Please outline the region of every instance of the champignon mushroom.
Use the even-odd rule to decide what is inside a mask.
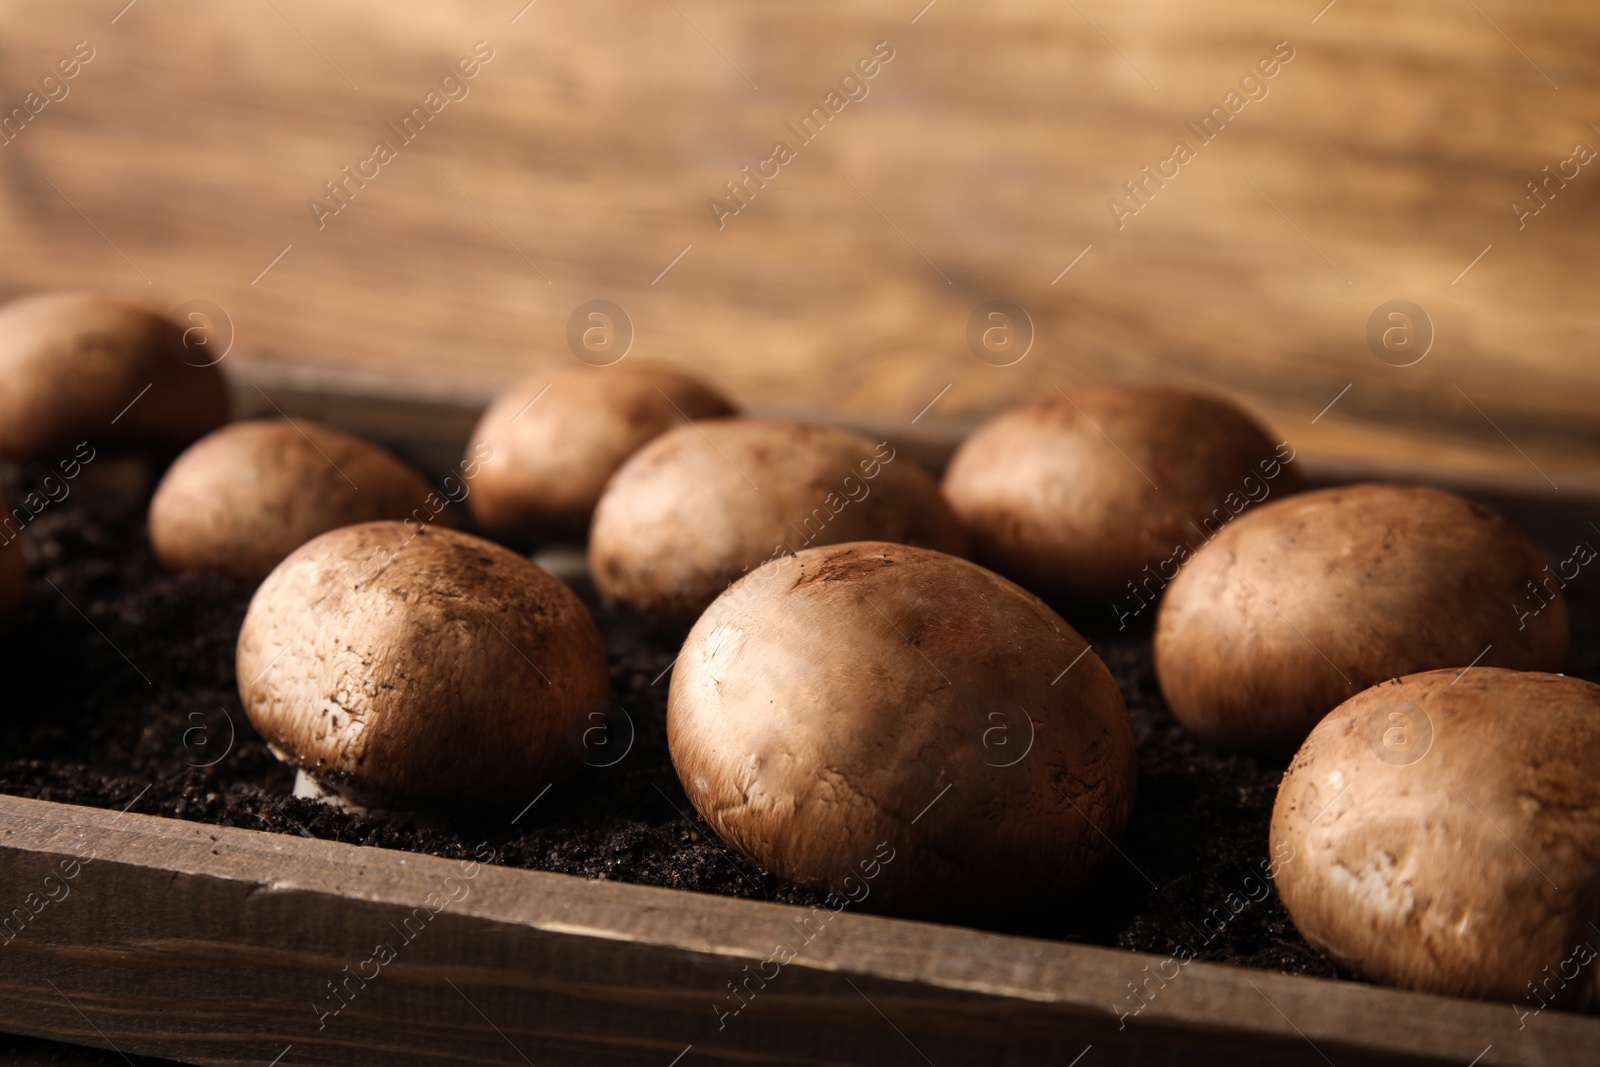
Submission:
[[[0,307],[0,458],[58,461],[82,441],[107,450],[183,446],[227,421],[228,403],[226,384],[216,366],[187,364],[183,331],[171,321],[145,309],[90,295],[52,293],[25,297]]]
[[[965,554],[965,538],[933,479],[911,459],[898,457],[893,447],[841,429],[798,423],[741,418],[689,424],[667,431],[635,454],[613,477],[595,513],[588,550],[593,579],[603,596],[664,620],[689,622],[741,574],[776,556],[808,547],[869,539],[923,546],[958,555]]]
[[[1074,630],[1031,593],[970,562],[920,547],[869,542],[808,549],[764,564],[720,596],[693,627],[673,670],[667,721],[671,757],[688,797],[720,837],[757,863],[787,879],[905,914],[964,917],[1054,907],[1100,865],[1129,821],[1136,787],[1134,744],[1123,699],[1107,668]]]
[[[1315,491],[1268,504],[1231,522],[1197,552],[1168,588],[1157,617],[1153,654],[1160,687],[1175,715],[1190,730],[1220,744],[1269,752],[1290,752],[1329,710],[1369,685],[1401,675],[1469,664],[1546,671],[1559,670],[1567,657],[1570,626],[1560,590],[1549,589],[1549,602],[1529,597],[1544,563],[1530,540],[1487,508],[1432,488],[1369,484]],[[1541,611],[1518,611],[1530,599]]]
[[[481,463],[467,502],[478,525],[490,535],[522,548],[550,539],[582,538],[607,481],[628,457],[654,437],[682,421],[732,415],[735,409],[720,395],[695,378],[672,370],[631,365],[583,368],[552,376],[528,378],[501,396],[480,419],[467,454]]]
[[[1081,388],[1000,413],[970,436],[953,456],[943,483],[944,493],[972,539],[974,558],[1052,601],[1069,604],[1109,620],[1137,613],[1172,579],[1184,555],[1251,504],[1295,492],[1300,486],[1291,448],[1273,445],[1258,425],[1230,402],[1173,388]]]
[[[0,521],[0,628],[6,626],[18,613],[26,597],[27,587],[27,574],[21,539]],[[10,518],[4,501],[0,499],[0,518]]]
[[[259,420],[235,423],[210,434],[185,451],[166,473],[152,500],[149,518],[152,546],[160,562],[173,570],[218,572],[248,583],[260,582],[287,554],[317,535],[344,526],[384,519],[450,522],[444,501],[414,469],[374,444],[306,420]]]
[[[1415,990],[1510,1001],[1521,1016],[1550,1003],[1593,1006],[1600,998],[1600,972],[1590,965],[1600,938],[1593,929],[1600,884],[1600,686],[1564,676],[1480,668],[1418,673],[1367,689],[1332,711],[1308,736],[1280,786],[1271,822],[1277,889],[1297,927],[1308,938],[1371,979]]]
[[[237,646],[240,697],[251,722],[279,758],[301,769],[323,788],[361,806],[408,810],[494,808],[525,801],[578,765],[581,755],[571,738],[605,703],[609,687],[605,650],[589,612],[568,588],[526,559],[482,539],[430,525],[369,523],[326,533],[298,549],[275,569],[251,600]]]

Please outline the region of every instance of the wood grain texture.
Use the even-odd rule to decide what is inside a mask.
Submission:
[[[1065,1064],[1093,1044],[1096,1063],[1230,1063],[1468,1063],[1492,1044],[1495,1064],[1590,1063],[1600,1020],[1547,1011],[1522,1030],[1511,1008],[1198,963],[1190,964],[1120,1031],[1114,1003],[1155,957],[840,912],[724,1027],[713,1009],[745,966],[768,958],[807,910],[484,866],[465,876],[458,861],[0,796],[0,900],[22,905],[66,859],[78,858],[76,873],[0,950],[0,1025],[9,1030],[209,1064],[406,1064],[914,1064]],[[383,938],[399,947],[374,979],[350,989],[346,1008],[325,1019],[314,1004]],[[403,941],[397,926],[453,876],[467,889]]]
[[[289,416],[312,418],[395,448],[430,472],[448,473],[462,457],[471,432],[493,391],[423,376],[395,378],[381,373],[259,358],[241,358],[224,363],[237,418]],[[1570,534],[1581,534],[1600,497],[1600,467],[1573,468],[1559,492],[1497,464],[1485,463],[1479,452],[1447,445],[1430,448],[1406,447],[1402,436],[1368,429],[1358,434],[1360,448],[1348,451],[1307,450],[1303,434],[1287,434],[1313,484],[1332,485],[1370,479],[1404,480],[1456,491],[1490,503],[1531,535],[1548,534],[1547,548],[1570,549]],[[781,404],[750,406],[751,415],[833,424],[891,442],[938,476],[961,441],[982,422],[978,415],[926,415],[917,420]]]
[[[581,302],[606,297],[626,308],[637,331],[632,353],[703,371],[742,401],[908,421],[946,388],[930,416],[980,413],[1062,383],[1159,380],[1208,387],[1241,399],[1312,455],[1384,471],[1449,468],[1527,487],[1598,485],[1600,370],[1594,359],[1600,164],[1587,165],[1520,228],[1510,203],[1582,141],[1600,148],[1600,14],[1585,0],[1539,4],[1275,0],[911,3],[604,0],[594,3],[200,3],[0,3],[0,106],[12,108],[77,40],[91,41],[96,58],[0,152],[0,294],[64,285],[111,290],[165,307],[209,298],[232,314],[241,351],[491,387],[567,362],[566,320]],[[373,146],[480,39],[496,58],[320,230],[307,203]],[[1026,359],[1006,369],[983,364],[967,348],[968,317],[994,297],[1025,306],[1038,336]],[[1434,347],[1415,367],[1387,366],[1367,350],[1367,318],[1396,297],[1419,303],[1436,327]],[[809,145],[787,131],[881,40],[896,56]],[[1295,56],[1210,144],[1187,132],[1282,40]],[[798,154],[721,230],[706,204],[782,138]],[[1196,155],[1120,229],[1107,203],[1182,138]]]

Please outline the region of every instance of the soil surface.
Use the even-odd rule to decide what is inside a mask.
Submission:
[[[821,898],[761,871],[723,846],[691,809],[668,759],[664,703],[677,643],[599,605],[590,590],[579,589],[594,610],[610,651],[614,703],[624,711],[607,742],[621,758],[544,792],[530,790],[529,807],[468,825],[422,825],[406,816],[353,814],[292,795],[294,773],[272,757],[239,707],[234,670],[235,639],[252,590],[219,577],[167,573],[153,560],[143,524],[147,497],[140,489],[94,483],[85,475],[67,498],[44,509],[23,533],[30,557],[31,597],[23,617],[0,644],[0,792],[56,801],[460,858],[487,839],[504,865],[732,896],[809,904]],[[1117,856],[1090,888],[1049,917],[1014,916],[1007,930],[1048,937],[1304,974],[1333,976],[1340,968],[1300,938],[1265,876],[1269,814],[1284,765],[1215,750],[1187,735],[1164,707],[1153,673],[1148,631],[1087,634],[1121,686],[1134,723],[1141,772],[1137,814]],[[1574,648],[1597,650],[1597,604],[1573,586]],[[0,494],[13,503],[37,485],[43,471],[0,469]],[[1573,672],[1596,678],[1592,653]]]
[[[182,1067],[175,1062],[139,1055],[125,1055],[115,1050],[84,1047],[13,1035],[0,1034],[0,1067],[170,1067]]]

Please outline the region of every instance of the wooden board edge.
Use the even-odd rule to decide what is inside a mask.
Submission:
[[[495,394],[493,390],[440,379],[333,368],[247,354],[225,364],[239,417],[264,417],[278,412],[323,420],[394,445],[403,444],[442,469],[457,461],[474,423]],[[1560,488],[1539,469],[1510,456],[1507,463],[1490,466],[1475,465],[1445,442],[1422,434],[1372,431],[1360,437],[1315,433],[1302,448],[1298,437],[1291,438],[1309,481],[1329,484],[1371,480],[1426,483],[1472,495],[1550,498],[1554,494],[1574,505],[1600,503],[1600,473],[1580,466],[1556,470]],[[945,417],[931,411],[912,421],[834,411],[757,406],[747,410],[752,415],[836,425],[888,439],[930,470],[941,471],[958,444],[984,420],[976,416]]]
[[[793,1031],[793,1013],[813,1002],[823,979],[849,978],[863,994],[885,997],[906,1033],[951,1047],[950,1025],[959,1025],[963,1039],[1044,1041],[1053,1031],[1128,1052],[1178,1046],[1268,1048],[1281,1061],[1468,1063],[1492,1046],[1494,1064],[1584,1064],[1600,1039],[1600,1019],[1549,1012],[1521,1030],[1514,1008],[1197,962],[1181,966],[1181,977],[1149,985],[1150,972],[1171,963],[1154,956],[842,912],[828,918],[809,909],[483,865],[472,875],[471,894],[449,910],[464,932],[453,949],[420,970],[469,975],[484,944],[530,938],[600,960],[630,955],[674,976],[645,999],[699,1005],[677,1030],[690,1045],[713,1038],[713,1003],[736,1003],[722,986],[773,955],[775,941],[807,920],[826,927],[783,969],[785,988],[739,1024],[746,1044],[767,1029]],[[74,886],[81,898],[94,898],[101,872],[122,871],[105,884],[143,879],[202,913],[216,900],[297,898],[311,928],[342,937],[354,914],[412,910],[462,866],[456,861],[390,850],[0,796],[0,899],[21,900],[65,857],[90,855]],[[136,944],[105,945],[104,909],[66,897],[0,948],[0,969],[37,973],[104,1003],[82,962],[118,952],[137,954]],[[136,942],[159,941],[167,958],[190,960],[218,935],[181,915],[167,915]],[[37,1025],[2,1007],[4,1027],[62,1040],[85,1041],[82,1026]],[[286,952],[289,931],[246,927],[233,930],[256,953]],[[133,1049],[164,1055],[195,1055],[193,1040],[144,1037]],[[1150,999],[1135,1017],[1118,1017],[1131,984],[1145,983]],[[212,1012],[208,1025],[247,1032],[257,1021]],[[535,980],[512,969],[484,981],[484,990]],[[317,957],[334,976],[349,947]],[[641,991],[596,989],[592,998],[637,999]],[[212,1051],[193,1062],[234,1063]],[[968,1062],[948,1051],[939,1064]],[[159,900],[144,914],[161,918]]]

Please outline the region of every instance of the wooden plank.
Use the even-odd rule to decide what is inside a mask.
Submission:
[[[399,449],[430,470],[447,471],[461,458],[473,426],[495,391],[432,378],[392,376],[269,359],[243,358],[226,363],[238,417],[271,417],[280,412],[317,419]],[[1508,471],[1504,464],[1483,464],[1474,456],[1448,447],[1423,450],[1396,436],[1377,431],[1362,433],[1358,449],[1345,453],[1316,450],[1299,430],[1285,436],[1303,460],[1305,473],[1314,483],[1331,484],[1372,479],[1423,483],[1492,498],[1496,505],[1515,510],[1524,529],[1544,525],[1553,513],[1593,507],[1600,498],[1600,464],[1580,470],[1553,467],[1563,478],[1559,494],[1543,483],[1530,484],[1525,471]],[[836,424],[888,440],[934,472],[941,472],[959,442],[980,423],[977,416],[924,416],[913,423],[901,418],[855,416],[828,409],[799,409],[791,405],[777,404],[748,408],[755,415]]]
[[[1595,166],[1544,187],[1549,203],[1520,223],[1511,206],[1581,141],[1600,148],[1600,14],[1588,0],[1354,3],[995,0],[991,3],[691,0],[557,4],[279,0],[274,4],[63,2],[0,6],[0,107],[11,108],[81,39],[97,54],[0,154],[0,295],[53,285],[104,288],[170,308],[203,297],[228,309],[242,350],[492,387],[534,370],[568,364],[566,321],[582,302],[601,297],[623,305],[637,329],[632,358],[656,358],[705,372],[743,402],[908,420],[947,388],[933,414],[976,414],[1068,382],[1160,380],[1211,387],[1242,399],[1313,456],[1376,464],[1394,456],[1546,489],[1596,477],[1600,263],[1589,240],[1600,217]],[[319,228],[307,203],[361,159],[478,39],[497,50],[469,87]],[[967,325],[979,304],[999,297],[1028,308],[1038,339],[1022,363],[998,369],[968,351]],[[1382,304],[1400,297],[1427,310],[1437,342],[1419,365],[1392,367],[1368,351],[1367,321]],[[786,131],[881,40],[897,51],[869,88],[808,145]],[[1211,144],[1187,132],[1280,40],[1296,54]],[[799,154],[722,229],[706,204],[785,137]],[[1197,154],[1119,229],[1107,203],[1182,138]]]
[[[1195,1054],[1240,1064],[1470,1063],[1492,1045],[1494,1064],[1588,1064],[1600,1037],[1600,1020],[1547,1011],[1521,1029],[1510,1004],[1482,1004],[1191,962],[1119,1031],[1117,1004],[1157,957],[842,912],[814,922],[809,940],[797,934],[805,909],[501,868],[301,838],[0,796],[0,899],[34,909],[0,951],[0,1028],[205,1064],[566,1064],[1003,1064],[1070,1063],[1090,1045],[1099,1064],[1192,1062]],[[738,1016],[721,1017],[715,1005],[736,1004],[728,990],[786,941],[798,946],[795,958],[754,991]],[[392,960],[368,964],[379,941],[392,943]],[[345,1001],[332,999],[328,983],[346,981]],[[47,886],[58,900],[37,905]],[[346,979],[349,965],[369,980]]]

